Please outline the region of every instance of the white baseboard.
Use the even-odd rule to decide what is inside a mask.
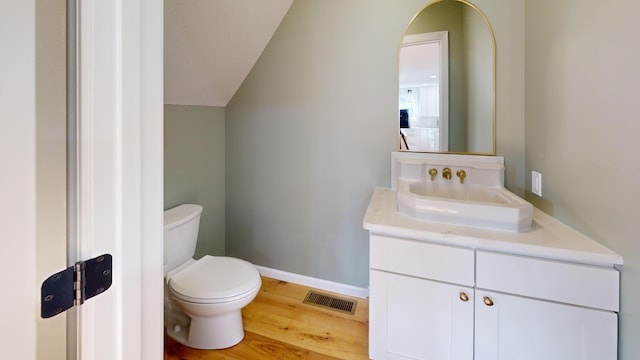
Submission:
[[[278,280],[290,282],[318,289],[332,292],[344,295],[366,299],[369,295],[368,289],[321,279],[306,276],[269,268],[257,265],[253,265],[257,268],[261,275]]]

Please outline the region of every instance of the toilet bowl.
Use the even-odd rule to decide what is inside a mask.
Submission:
[[[171,298],[189,319],[189,326],[167,326],[168,335],[178,342],[193,348],[204,349],[219,349],[231,347],[241,341],[244,336],[241,309],[248,304],[256,297],[261,285],[260,275],[253,265],[240,259],[224,257],[205,256],[199,260],[191,262],[176,273],[168,276],[168,285]]]
[[[237,258],[207,255],[198,260],[193,260],[191,246],[192,237],[197,237],[197,228],[202,207],[198,205],[182,205],[165,212],[165,323],[168,336],[181,344],[198,349],[221,349],[230,347],[243,340],[244,334],[241,309],[255,298],[261,286],[260,274],[251,263]],[[184,259],[188,253],[192,254],[183,262],[176,261],[175,257],[180,256]],[[166,254],[167,248],[172,249],[172,253]],[[181,249],[188,245],[188,250]]]

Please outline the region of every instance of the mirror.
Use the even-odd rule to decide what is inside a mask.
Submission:
[[[413,18],[405,32],[399,52],[399,81],[400,149],[407,151],[455,153],[495,155],[495,38],[488,20],[476,6],[464,0],[436,0],[428,5]]]

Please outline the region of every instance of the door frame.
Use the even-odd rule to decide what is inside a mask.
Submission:
[[[163,3],[151,0],[115,0],[111,1],[71,0],[75,15],[76,27],[75,39],[77,52],[71,62],[76,64],[69,72],[76,75],[75,109],[76,119],[69,120],[78,131],[70,136],[77,153],[71,155],[77,167],[74,175],[76,194],[73,198],[77,221],[72,232],[78,237],[69,239],[69,263],[88,259],[109,252],[113,257],[113,284],[111,289],[72,311],[68,319],[68,357],[79,359],[161,359],[163,355],[163,243],[162,239],[163,217]]]
[[[80,168],[80,233],[87,236],[78,241],[78,258],[86,259],[107,251],[114,256],[113,287],[79,307],[77,354],[77,359],[163,359],[163,256],[162,235],[163,211],[163,3],[153,0],[116,0],[110,1],[82,0],[80,22],[92,29],[93,38],[81,37],[79,50],[91,59],[87,69],[80,65],[85,87],[80,89],[81,135]],[[5,0],[0,2],[0,48],[4,49],[0,61],[0,143],[1,193],[0,221],[6,241],[0,242],[0,269],[6,276],[5,288],[12,290],[0,299],[0,304],[5,310],[4,321],[12,326],[0,338],[3,358],[36,359],[39,339],[37,330],[40,313],[40,285],[43,280],[37,277],[36,212],[36,57],[36,0]],[[111,192],[112,198],[105,197],[104,188]],[[117,224],[113,229],[104,228],[105,224]],[[101,74],[103,70],[109,72],[111,78]],[[46,354],[53,358],[60,358],[55,354]]]

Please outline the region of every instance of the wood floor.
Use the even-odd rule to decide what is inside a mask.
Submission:
[[[263,359],[298,359],[319,360],[342,359],[368,359],[368,299],[352,298],[358,301],[354,316],[302,303],[310,288],[295,284],[262,277],[262,288],[254,301],[243,309],[243,317],[246,337],[237,345],[228,349],[209,351],[192,349],[181,345],[167,337],[165,347],[165,360],[199,359],[203,360],[216,359],[240,359],[244,360]],[[346,298],[343,294],[336,296]]]

